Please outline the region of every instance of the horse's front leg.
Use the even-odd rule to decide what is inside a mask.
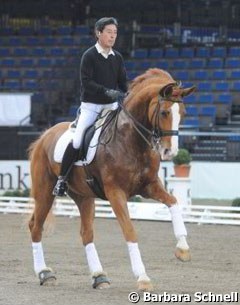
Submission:
[[[175,252],[175,256],[182,261],[190,261],[191,259],[190,251],[189,246],[186,239],[187,235],[186,227],[185,226],[182,215],[182,211],[176,198],[168,193],[165,189],[160,179],[158,179],[147,186],[145,190],[145,194],[149,197],[155,200],[165,203],[168,207],[171,215],[174,233],[177,240],[177,243]]]
[[[81,220],[81,224],[80,233],[85,250],[87,260],[92,280],[92,287],[98,289],[110,288],[110,282],[105,271],[104,271],[97,252],[94,242],[94,231],[93,226],[95,210],[95,205],[94,198],[83,198],[73,192],[69,191],[70,197],[74,200],[77,205],[80,212]]]
[[[136,232],[130,218],[127,205],[127,201],[126,194],[122,191],[116,189],[112,187],[105,187],[105,191],[108,199],[110,202],[121,228],[127,244],[132,270],[137,280],[138,289],[141,291],[152,291],[153,289],[150,278],[147,276],[138,245],[137,236]]]

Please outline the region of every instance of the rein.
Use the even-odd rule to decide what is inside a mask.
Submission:
[[[164,130],[160,129],[160,115],[159,117],[160,110],[160,106],[163,99],[162,97],[159,97],[158,101],[153,113],[151,120],[155,117],[155,120],[153,125],[154,127],[151,131],[147,128],[141,123],[125,109],[123,104],[120,103],[119,105],[123,111],[132,121],[132,125],[133,127],[147,144],[152,148],[154,149],[158,147],[161,138],[167,136],[173,136],[173,135],[177,136],[178,134],[178,130]],[[180,100],[178,101],[173,100],[169,98],[167,100],[173,103],[181,103],[184,102]],[[152,137],[150,138],[154,141],[149,141],[147,137],[146,137],[144,133],[145,133]]]

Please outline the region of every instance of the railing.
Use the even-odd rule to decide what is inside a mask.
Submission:
[[[180,146],[188,149],[193,157],[193,160],[202,161],[221,161],[238,162],[240,161],[240,157],[239,153],[240,149],[240,132],[210,132],[194,131],[190,130],[188,131],[180,131]]]
[[[227,207],[200,205],[191,205],[187,206],[183,206],[182,209],[183,215],[185,222],[201,224],[213,224],[236,225],[240,225],[240,207]],[[128,206],[131,219],[158,221],[171,221],[171,216],[166,205],[162,204],[146,202],[128,202]],[[33,200],[28,198],[18,197],[0,197],[0,213],[6,214],[11,213],[16,213],[20,214],[31,213],[33,210]],[[53,211],[55,215],[73,217],[79,216],[79,212],[77,207],[73,201],[69,199],[56,199]],[[95,216],[103,218],[115,218],[115,215],[108,201],[96,200]]]

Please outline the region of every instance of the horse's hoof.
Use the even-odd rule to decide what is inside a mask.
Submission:
[[[40,272],[39,273],[38,275],[40,282],[41,287],[42,285],[47,286],[55,286],[56,284],[56,277],[53,272],[50,268],[46,268],[48,269],[45,269]]]
[[[189,250],[184,249],[176,248],[175,254],[176,258],[177,258],[183,262],[187,262],[191,260],[191,255]]]
[[[102,274],[97,274],[92,276],[93,281],[92,286],[95,289],[106,289],[110,287],[110,282],[108,278],[107,277],[106,273],[100,273]]]
[[[142,292],[149,292],[153,291],[153,286],[151,282],[152,281],[138,281],[138,290]]]

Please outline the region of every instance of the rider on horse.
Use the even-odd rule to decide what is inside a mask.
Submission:
[[[85,51],[81,59],[80,70],[81,92],[81,111],[73,138],[73,139],[68,145],[64,154],[60,171],[57,183],[53,191],[53,195],[59,196],[63,196],[67,190],[67,179],[71,169],[79,154],[79,150],[82,144],[85,131],[88,127],[92,125],[101,111],[106,108],[115,109],[118,107],[117,101],[127,89],[127,77],[122,55],[117,51],[111,48],[114,46],[117,36],[118,23],[116,19],[112,17],[104,17],[97,21],[95,25],[95,33],[97,40],[96,44]]]

